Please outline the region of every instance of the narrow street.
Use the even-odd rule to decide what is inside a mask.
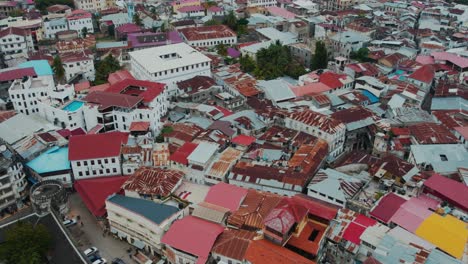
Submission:
[[[69,228],[76,243],[78,248],[82,251],[92,246],[98,247],[100,256],[106,259],[110,263],[115,258],[120,258],[127,263],[134,263],[134,261],[129,258],[129,255],[126,250],[133,247],[125,242],[119,240],[108,234],[103,237],[103,230],[95,217],[88,210],[77,193],[73,193],[69,198],[70,206],[70,215],[74,217],[80,215],[80,221],[84,222],[82,228],[79,223],[74,226]]]

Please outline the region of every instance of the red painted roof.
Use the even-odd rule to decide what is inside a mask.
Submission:
[[[136,80],[132,78],[130,79],[125,79],[121,81],[112,84],[104,91],[111,93],[115,93],[127,95],[130,95],[134,97],[142,97],[144,102],[148,103],[153,101],[154,99],[164,91],[165,84],[149,81]]]
[[[170,160],[172,161],[186,165],[188,164],[188,160],[187,159],[190,154],[195,150],[198,145],[198,144],[193,143],[189,142],[185,142],[179,149],[170,156]]]
[[[91,179],[78,180],[74,184],[74,188],[75,188],[85,204],[92,214],[98,217],[102,217],[106,214],[105,203],[105,199],[112,194],[117,193],[121,190],[121,186],[129,178],[125,176],[114,176],[110,177],[102,177]]]
[[[87,11],[78,9],[80,10],[76,10],[72,11],[68,16],[67,14],[67,19],[70,20],[87,19],[92,17],[91,13]]]
[[[204,201],[213,204],[229,209],[232,212],[238,210],[243,200],[247,194],[248,190],[237,186],[221,182],[211,187],[206,196]]]
[[[320,75],[319,81],[332,89],[335,89],[340,87],[344,85],[343,84],[340,80],[340,78],[346,78],[346,75],[342,75],[332,72],[325,72]]]
[[[191,216],[188,216],[180,220],[175,221],[161,240],[161,242],[170,246],[176,249],[178,249],[199,257],[206,260],[217,238],[224,230],[223,226]]]
[[[20,79],[26,76],[37,76],[36,72],[35,72],[34,68],[31,67],[29,68],[15,69],[11,70],[7,70],[0,72],[0,82],[8,81],[12,81],[18,79]]]
[[[406,200],[403,198],[393,193],[389,193],[380,199],[379,203],[377,205],[370,213],[370,215],[381,221],[385,223],[387,223],[400,207]]]
[[[237,34],[225,25],[212,25],[214,26],[191,27],[185,28],[178,30],[188,41],[206,40],[213,39],[222,38],[237,37]],[[179,11],[183,10],[181,8]],[[194,7],[189,7],[192,8]]]
[[[459,207],[460,205],[464,210],[468,210],[468,186],[462,183],[448,178],[438,174],[434,174],[434,175],[424,182],[424,186],[436,192],[440,195],[447,198],[453,202],[457,203]]]
[[[409,78],[417,80],[425,83],[429,83],[433,81],[435,74],[434,69],[432,65],[425,65],[418,69],[410,75],[407,77]]]
[[[329,221],[333,220],[336,216],[339,209],[339,207],[335,205],[331,204],[325,202],[308,196],[303,194],[298,194],[292,197],[292,199],[299,202],[309,210],[309,214]]]
[[[122,33],[129,33],[140,32],[142,30],[141,27],[135,24],[131,23],[126,23],[128,24],[124,24],[116,28],[116,31]]]
[[[80,92],[88,90],[90,87],[90,82],[88,81],[83,81],[85,82],[81,82],[74,85],[74,89],[76,93],[80,93]]]
[[[116,93],[110,92],[105,92],[97,91],[95,92],[90,92],[87,96],[83,98],[83,101],[90,103],[99,105],[99,111],[110,107],[132,108],[137,106],[143,99],[142,97]]]
[[[232,139],[232,143],[239,144],[239,145],[248,146],[255,142],[256,138],[251,136],[243,135],[238,135]]]
[[[278,232],[285,234],[289,231],[294,224],[298,223],[306,216],[308,212],[307,208],[300,203],[295,200],[284,197],[276,206],[265,218],[264,222],[265,226]]]
[[[109,132],[109,133],[86,135],[74,136],[70,138],[69,145],[69,160],[71,161],[92,159],[119,156],[120,154],[121,145],[127,143],[128,137],[128,133],[118,132]]]
[[[24,36],[28,35],[29,31],[21,28],[14,27],[11,27],[4,29],[0,31],[0,38],[2,38],[9,35],[15,35]]]
[[[150,122],[147,122],[141,121],[139,122],[135,121],[131,123],[129,131],[148,131],[150,126]]]
[[[354,220],[355,221],[351,222],[345,230],[342,237],[346,240],[351,242],[359,246],[361,242],[360,237],[362,234],[367,228],[367,227],[375,225],[377,222],[374,220],[367,217],[363,215],[359,214]]]

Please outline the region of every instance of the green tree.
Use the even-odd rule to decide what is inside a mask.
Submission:
[[[233,30],[237,30],[237,18],[233,11],[231,10],[227,16],[225,18],[223,22],[223,24],[227,25],[229,27]]]
[[[52,237],[44,225],[39,224],[35,226],[28,222],[22,222],[20,221],[11,228],[6,231],[5,240],[0,246],[0,262],[7,264],[41,264],[47,262],[46,255],[52,244]]]
[[[218,44],[216,47],[217,51],[217,53],[222,56],[227,56],[228,52],[227,51],[227,47],[226,45],[221,43],[222,44]]]
[[[88,28],[87,27],[83,27],[81,31],[81,34],[83,38],[86,38],[88,34]]]
[[[24,13],[22,9],[17,8],[15,9],[10,12],[10,16],[13,17],[18,17],[23,16]]]
[[[96,85],[107,83],[107,81],[109,74],[119,70],[122,68],[118,60],[111,54],[110,55],[106,57],[100,62],[96,65],[96,75],[94,83]]]
[[[36,0],[35,3],[36,8],[43,14],[47,14],[47,7],[58,4],[65,5],[70,6],[68,7],[74,8],[74,1],[72,0]]]
[[[133,23],[139,26],[142,26],[143,24],[141,19],[137,13],[136,12],[133,16]]]
[[[324,42],[320,41],[319,40],[316,44],[315,53],[313,57],[312,56],[311,67],[312,70],[323,69],[327,68],[328,62],[328,55],[326,47]]]
[[[242,70],[245,72],[252,73],[256,68],[256,63],[250,56],[246,55],[247,56],[241,56],[239,60],[240,65]]]
[[[205,26],[210,26],[217,25],[221,24],[217,21],[218,20],[212,19],[209,20],[204,23]]]
[[[350,54],[350,58],[356,60],[360,62],[366,62],[370,60],[368,57],[369,51],[367,48],[361,48],[356,52],[352,51]]]
[[[54,57],[52,68],[53,68],[54,74],[57,80],[57,82],[61,83],[64,79],[65,75],[65,71],[60,57],[58,55]]]

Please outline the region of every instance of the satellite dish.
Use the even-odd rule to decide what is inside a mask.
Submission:
[[[3,152],[7,150],[7,149],[6,145],[1,145],[0,148],[0,152]]]

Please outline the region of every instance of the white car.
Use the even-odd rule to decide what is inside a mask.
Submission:
[[[106,259],[102,258],[100,259],[99,259],[93,262],[92,264],[106,264],[107,263]]]
[[[82,252],[87,256],[89,256],[97,252],[99,250],[95,247],[91,247],[87,249]]]
[[[63,224],[66,228],[67,227],[77,224],[77,221],[74,219],[68,219],[64,221],[63,220]]]

